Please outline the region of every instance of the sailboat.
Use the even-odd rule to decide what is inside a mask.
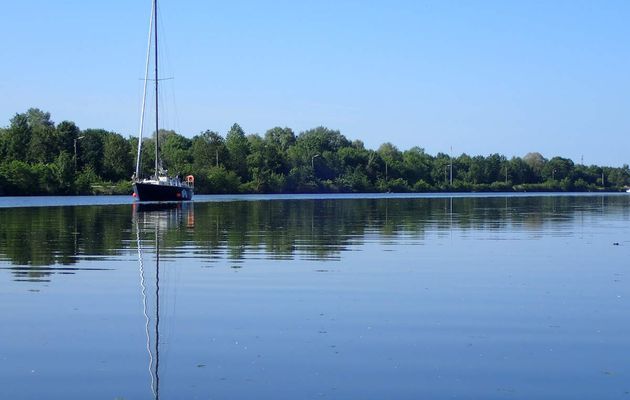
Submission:
[[[190,175],[186,176],[185,180],[181,180],[178,176],[173,177],[168,175],[168,171],[163,168],[160,158],[159,145],[159,93],[158,86],[159,82],[158,63],[157,0],[153,0],[149,31],[148,48],[146,62],[142,108],[140,122],[140,129],[135,173],[132,178],[133,188],[133,195],[137,201],[191,201],[194,193],[194,176]],[[141,158],[142,136],[144,125],[144,119],[151,50],[152,35],[153,36],[154,62],[155,108],[155,169],[153,175],[147,178],[141,178],[140,163]]]

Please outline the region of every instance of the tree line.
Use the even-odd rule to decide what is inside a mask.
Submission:
[[[237,123],[224,135],[208,130],[190,138],[168,130],[159,130],[160,153],[165,168],[172,174],[195,175],[197,193],[298,193],[321,192],[407,192],[480,191],[619,191],[630,184],[630,169],[628,164],[618,167],[576,164],[570,159],[557,156],[548,159],[536,152],[510,158],[497,154],[472,156],[464,154],[454,157],[444,153],[430,155],[419,146],[402,151],[390,143],[384,143],[377,150],[367,149],[360,140],[351,141],[336,130],[319,127],[296,134],[288,127],[273,127],[263,134],[247,134]],[[139,139],[100,129],[81,129],[71,120],[55,124],[48,112],[32,108],[14,116],[8,127],[0,129],[0,195],[27,195],[129,193]],[[149,176],[154,168],[154,138],[143,139],[140,169]]]

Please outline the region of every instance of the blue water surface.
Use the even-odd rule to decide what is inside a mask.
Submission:
[[[17,207],[4,198],[0,219],[0,395],[1,399],[182,399],[297,399],[421,399],[622,399],[630,396],[630,197],[623,195],[457,195],[199,196],[194,203],[141,207],[132,205],[131,197],[38,198]]]

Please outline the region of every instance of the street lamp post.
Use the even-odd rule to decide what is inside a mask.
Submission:
[[[314,159],[320,156],[319,154],[314,154],[316,155],[312,156],[311,161],[311,166],[314,173]]]
[[[86,136],[80,136],[74,139],[74,171],[76,174],[77,168],[77,141],[84,138]]]

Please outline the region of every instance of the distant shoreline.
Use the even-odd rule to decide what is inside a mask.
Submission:
[[[500,198],[555,197],[587,197],[610,196],[625,196],[626,192],[440,192],[430,193],[318,193],[286,194],[243,194],[197,195],[192,202],[181,202],[182,205],[190,205],[196,203],[222,202],[259,201],[275,201],[292,200],[296,201],[333,200],[342,200],[353,199],[357,200],[416,199],[454,199],[477,198]],[[141,204],[147,204],[135,202],[131,195],[65,195],[61,196],[0,196],[0,209],[40,207],[89,206],[107,206]]]
[[[502,185],[495,187],[486,184],[476,185],[467,185],[472,186],[472,190],[448,190],[452,188],[447,187],[443,190],[411,191],[368,191],[364,192],[344,191],[324,191],[280,192],[224,192],[220,193],[204,192],[196,192],[196,195],[227,195],[231,196],[242,195],[316,195],[339,194],[359,195],[364,194],[416,194],[420,195],[443,194],[485,194],[499,193],[506,194],[529,193],[548,193],[555,194],[578,193],[622,193],[627,191],[628,187],[618,187],[618,186],[585,190],[560,190],[545,183],[546,184],[525,184],[508,187]],[[33,194],[23,193],[9,194],[11,195],[0,194],[0,198],[7,197],[45,197],[49,196],[70,197],[121,196],[130,195],[134,192],[131,186],[131,182],[121,182],[116,185],[94,185],[88,190],[84,190],[83,193],[37,193]]]

